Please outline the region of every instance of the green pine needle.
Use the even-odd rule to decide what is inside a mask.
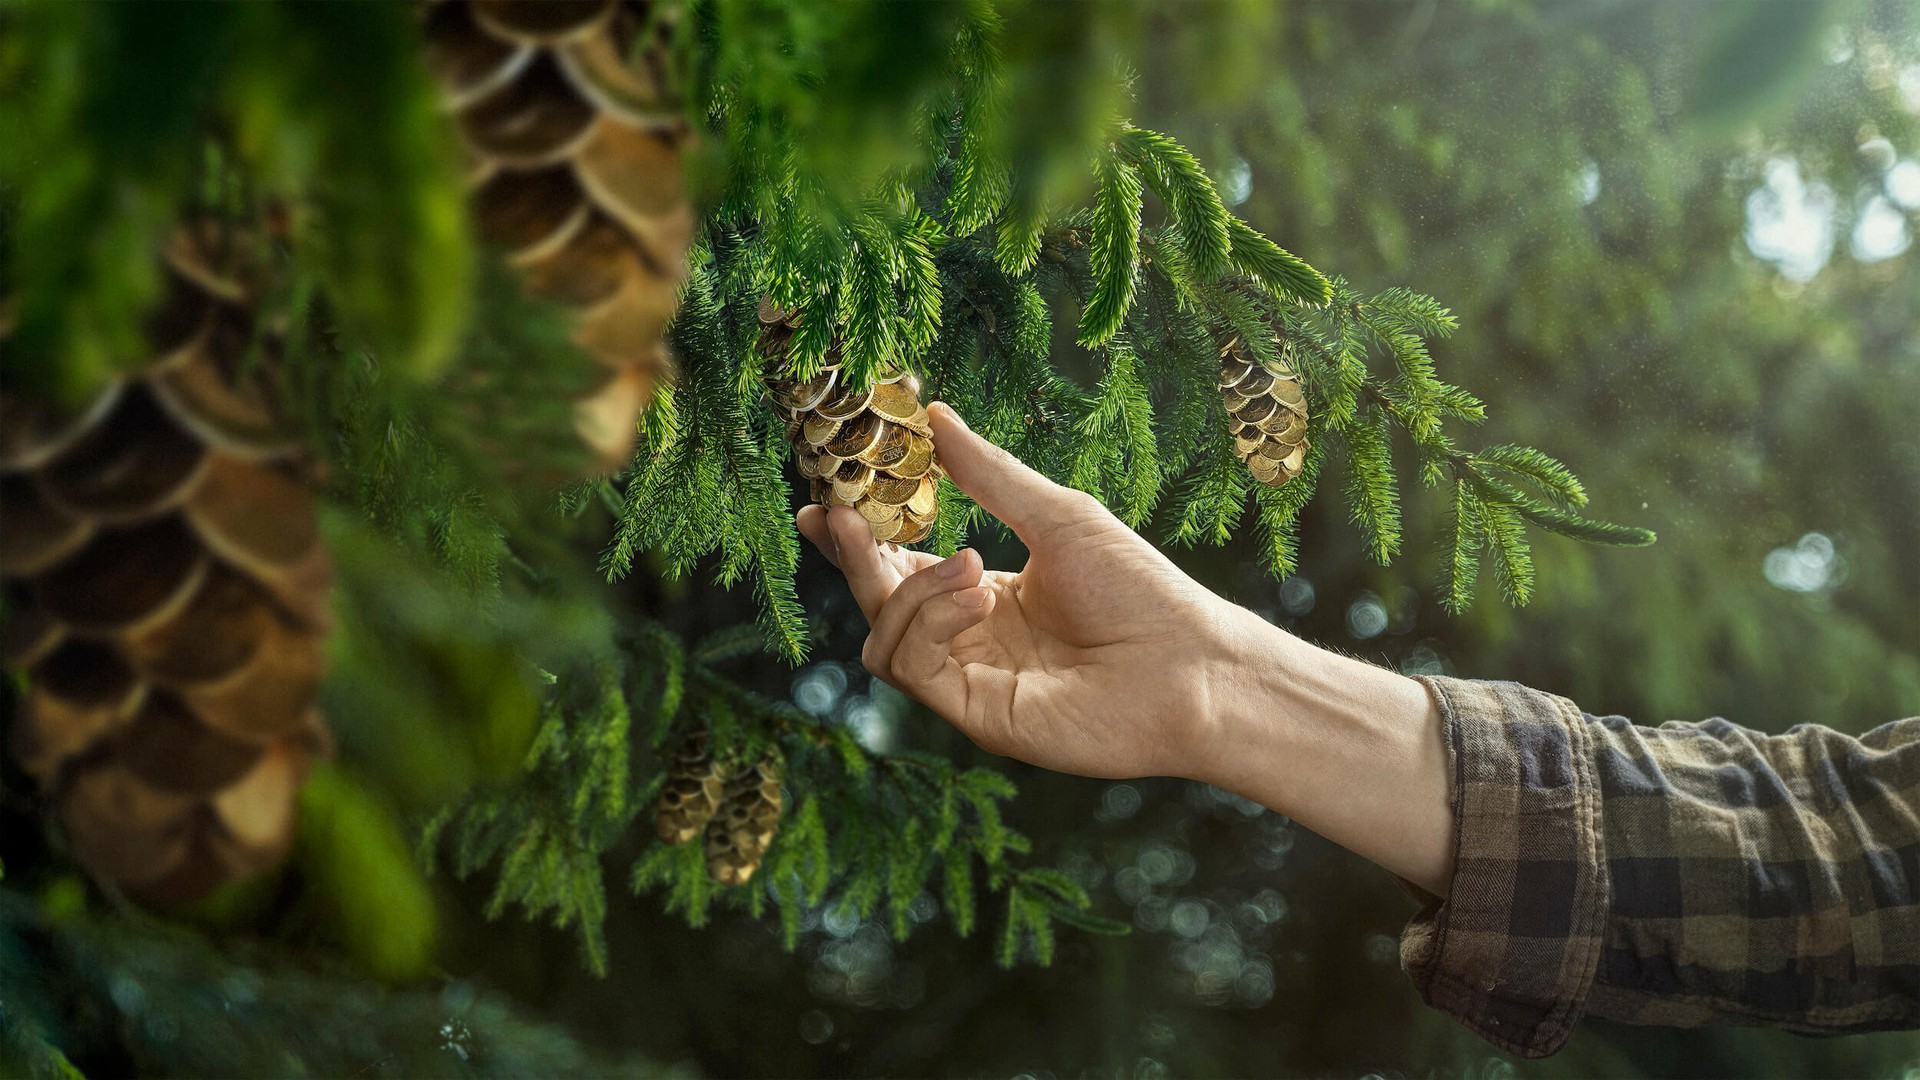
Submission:
[[[1183,255],[1198,278],[1211,280],[1226,272],[1232,242],[1228,211],[1220,199],[1216,185],[1192,153],[1168,135],[1124,125],[1115,135],[1115,146],[1141,173],[1158,198],[1169,208]]]
[[[1279,300],[1310,305],[1326,303],[1333,293],[1328,279],[1300,258],[1286,251],[1238,217],[1229,217],[1230,262],[1234,270],[1259,282]]]
[[[1095,167],[1096,187],[1090,243],[1091,288],[1081,314],[1078,339],[1082,346],[1091,348],[1103,344],[1120,331],[1136,293],[1143,191],[1140,173],[1118,153],[1110,151],[1097,156]]]

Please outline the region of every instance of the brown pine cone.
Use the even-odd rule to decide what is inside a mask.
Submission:
[[[706,732],[700,731],[690,735],[682,742],[668,771],[666,785],[656,803],[656,833],[668,844],[683,844],[700,835],[715,814],[725,794],[725,777],[713,757]]]
[[[329,742],[314,703],[323,664],[332,565],[319,535],[307,464],[274,410],[278,338],[256,331],[255,293],[245,282],[252,251],[247,235],[209,222],[180,230],[164,255],[171,295],[148,329],[154,363],[69,414],[24,400],[0,402],[0,585],[6,592],[5,661],[28,672],[29,693],[14,730],[14,751],[22,766],[50,792],[78,858],[100,879],[151,901],[179,901],[276,864],[291,844],[296,797],[311,758]]]
[[[919,400],[919,384],[909,372],[898,371],[859,391],[845,385],[837,344],[829,350],[827,366],[805,382],[775,377],[768,379],[776,407],[786,422],[798,472],[809,481],[812,500],[825,506],[850,505],[866,519],[878,540],[907,544],[926,539],[937,516],[938,480],[944,475],[934,455],[927,412]],[[761,347],[773,371],[783,367],[798,317],[765,301],[760,305]]]
[[[754,875],[777,832],[783,801],[779,760],[771,754],[728,782],[724,801],[706,830],[706,861],[709,875],[724,887],[745,884]]]
[[[1230,335],[1220,350],[1219,384],[1235,441],[1235,450],[1261,484],[1278,487],[1302,473],[1307,451],[1308,408],[1301,382],[1284,360],[1288,351],[1280,338],[1282,360],[1278,370],[1271,370],[1258,363],[1237,335]]]
[[[472,206],[481,234],[521,271],[528,293],[574,310],[574,340],[602,369],[595,390],[576,404],[576,428],[609,469],[625,464],[635,438],[637,417],[672,367],[662,336],[675,310],[695,221],[683,184],[683,151],[690,134],[669,82],[669,28],[654,5],[629,0],[438,0],[425,8],[427,55],[472,161]]]

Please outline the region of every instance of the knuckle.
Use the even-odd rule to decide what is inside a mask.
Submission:
[[[1074,488],[1062,487],[1062,499],[1064,508],[1078,516],[1093,516],[1106,513],[1106,509],[1099,499],[1087,492]]]
[[[870,674],[883,679],[888,677],[886,658],[882,654],[875,637],[869,635],[862,647],[861,658],[863,666]]]

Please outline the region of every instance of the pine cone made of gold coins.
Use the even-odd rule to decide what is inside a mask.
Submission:
[[[601,369],[594,390],[575,405],[579,435],[609,468],[624,464],[635,436],[637,417],[672,366],[662,338],[676,306],[695,220],[683,184],[683,154],[690,132],[677,101],[669,68],[671,29],[658,6],[631,0],[433,0],[424,11],[427,58],[471,160],[472,207],[480,232],[521,273],[527,292],[573,310],[573,340]]]
[[[938,481],[944,474],[935,458],[927,411],[920,402],[918,383],[909,372],[898,371],[861,390],[846,383],[837,342],[820,372],[804,382],[775,376],[768,380],[775,406],[784,420],[799,473],[809,480],[811,499],[825,506],[851,506],[865,518],[878,540],[907,544],[926,539],[936,520]],[[761,347],[772,371],[783,368],[798,317],[765,301],[760,305]]]
[[[1308,445],[1308,409],[1301,381],[1286,362],[1287,350],[1282,339],[1279,363],[1272,370],[1258,362],[1237,335],[1230,335],[1221,348],[1219,383],[1234,440],[1235,451],[1260,483],[1278,488],[1303,472]]]
[[[777,833],[783,802],[779,761],[771,754],[728,781],[720,810],[707,825],[705,845],[706,862],[709,876],[724,887],[745,884],[754,875]]]
[[[152,364],[112,384],[76,412],[18,399],[0,400],[0,585],[5,591],[4,661],[27,674],[27,696],[13,729],[13,753],[48,794],[78,860],[102,882],[156,903],[186,900],[277,864],[292,842],[296,798],[312,757],[329,744],[314,702],[323,664],[332,565],[318,529],[308,464],[275,411],[276,336],[258,327],[246,272],[256,251],[246,233],[209,223],[182,228],[163,253],[169,296],[147,331]]]
[[[714,816],[725,794],[726,777],[713,756],[706,733],[700,730],[692,734],[681,743],[668,770],[665,787],[655,805],[656,832],[668,844],[683,844],[700,835]]]

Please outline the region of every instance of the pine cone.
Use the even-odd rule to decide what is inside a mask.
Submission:
[[[1230,336],[1220,351],[1221,368],[1219,382],[1235,443],[1235,449],[1259,483],[1279,487],[1302,473],[1307,449],[1308,410],[1301,382],[1284,360],[1288,353],[1284,339],[1276,336],[1282,360],[1277,371],[1270,370],[1256,361],[1238,336]]]
[[[69,415],[25,400],[0,402],[0,585],[6,592],[5,661],[28,673],[29,691],[13,735],[20,764],[50,792],[78,858],[98,877],[147,900],[180,901],[277,863],[292,841],[295,800],[312,754],[326,750],[327,736],[314,704],[323,662],[331,563],[318,531],[307,466],[273,410],[277,339],[255,332],[254,294],[239,272],[252,256],[246,237],[209,223],[180,230],[164,254],[171,295],[147,332],[155,362]]]
[[[668,844],[683,844],[700,835],[715,814],[725,794],[725,777],[714,760],[705,731],[692,733],[681,745],[668,771],[665,788],[656,803],[656,832]]]
[[[728,782],[724,801],[706,830],[706,859],[709,876],[724,886],[742,885],[751,879],[776,835],[783,802],[779,761],[771,754]]]
[[[768,380],[777,409],[785,420],[798,471],[809,480],[812,499],[819,504],[851,506],[866,519],[878,540],[908,544],[928,537],[937,514],[937,482],[944,474],[935,458],[927,412],[919,401],[919,385],[909,372],[897,372],[860,391],[843,384],[838,344],[828,352],[829,364],[804,383],[775,377]],[[760,304],[761,349],[776,371],[784,364],[798,317],[764,301]]]
[[[695,219],[683,191],[682,150],[690,134],[668,84],[668,30],[655,10],[635,0],[437,0],[424,12],[428,57],[472,161],[473,208],[481,234],[522,272],[528,293],[575,310],[574,341],[605,371],[595,390],[576,404],[576,427],[585,441],[610,468],[626,463],[639,415],[672,365],[661,338],[676,308]]]

